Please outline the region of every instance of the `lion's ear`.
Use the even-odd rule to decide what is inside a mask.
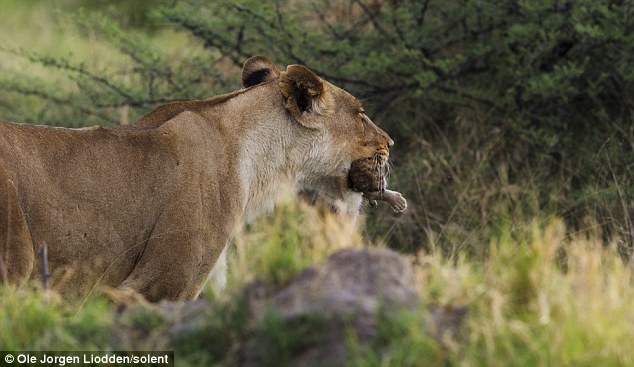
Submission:
[[[332,104],[332,98],[329,94],[323,81],[316,75],[306,67],[298,65],[291,65],[287,67],[286,71],[281,73],[279,83],[281,93],[285,99],[285,106],[300,123],[305,126],[311,128],[318,128],[321,126],[320,117],[326,115],[330,112]]]
[[[278,78],[280,74],[280,72],[272,62],[263,56],[255,56],[248,59],[244,64],[242,72],[242,83],[245,88],[266,82]]]

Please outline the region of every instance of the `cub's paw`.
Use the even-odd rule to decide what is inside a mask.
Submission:
[[[407,202],[400,192],[392,191],[387,189],[383,194],[384,200],[391,205],[392,209],[396,212],[404,212],[407,208]]]
[[[383,201],[389,204],[395,212],[403,212],[407,207],[407,202],[401,193],[394,191],[390,190],[386,190],[383,192],[378,191],[372,192],[364,192],[363,195],[369,200],[371,204],[377,201]]]

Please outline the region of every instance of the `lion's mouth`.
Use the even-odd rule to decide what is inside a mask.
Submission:
[[[379,167],[384,167],[387,163],[389,157],[389,153],[386,151],[380,151],[376,153],[373,158],[374,158],[376,162]]]

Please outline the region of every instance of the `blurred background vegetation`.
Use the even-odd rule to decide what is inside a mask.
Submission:
[[[429,364],[471,366],[630,366],[634,357],[630,342],[634,336],[634,294],[631,255],[634,244],[632,195],[634,191],[634,39],[634,6],[630,1],[588,0],[350,0],[210,1],[0,0],[0,120],[65,126],[130,124],[159,104],[178,99],[204,98],[239,88],[241,64],[257,53],[276,61],[281,69],[292,63],[305,64],[330,81],[361,97],[370,116],[393,137],[391,188],[404,192],[411,206],[400,216],[386,208],[368,209],[364,236],[302,203],[286,203],[236,239],[236,252],[230,258],[228,291],[219,298],[208,292],[212,305],[207,323],[177,345],[179,365],[221,365],[245,336],[262,329],[290,356],[297,335],[266,325],[247,325],[235,297],[245,284],[257,278],[283,284],[309,264],[319,261],[340,247],[360,247],[379,242],[411,254],[423,303],[417,313],[383,323],[376,344],[358,347],[352,366],[417,366]],[[122,326],[103,296],[90,297],[78,310],[47,293],[3,286],[0,295],[0,350],[103,350]],[[457,338],[437,343],[423,330],[431,305],[467,307],[467,321]],[[132,322],[145,327],[150,335],[159,338],[165,333],[161,320],[149,312],[140,312]]]
[[[281,68],[294,63],[305,64],[330,81],[363,98],[369,115],[395,139],[390,187],[404,193],[411,207],[402,215],[395,215],[386,208],[367,210],[366,236],[403,251],[432,250],[453,257],[460,253],[480,256],[489,254],[489,239],[505,230],[515,236],[513,224],[553,214],[565,220],[571,233],[598,236],[628,258],[634,246],[632,194],[634,190],[634,59],[634,7],[630,1],[608,0],[530,1],[446,0],[345,0],[91,1],[85,0],[35,1],[1,0],[0,13],[6,14],[0,28],[0,117],[4,120],[67,126],[130,124],[159,104],[178,99],[204,98],[239,88],[239,68],[248,57],[258,54],[272,58]]]

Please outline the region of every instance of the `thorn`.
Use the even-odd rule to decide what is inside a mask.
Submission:
[[[40,246],[39,254],[41,261],[41,265],[42,283],[44,291],[48,291],[48,285],[49,271],[47,261],[48,263],[48,258],[47,245],[45,241],[43,241]]]

